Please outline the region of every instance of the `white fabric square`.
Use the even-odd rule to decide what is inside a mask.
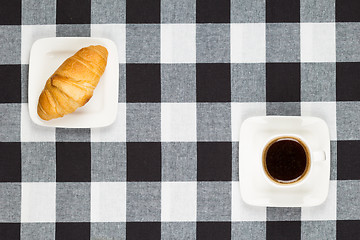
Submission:
[[[235,102],[231,103],[231,119],[232,137],[232,141],[239,141],[240,131],[241,125],[243,121],[250,117],[257,116],[265,116],[266,114],[266,103],[261,102],[263,103],[258,102],[254,103],[233,103]]]
[[[126,142],[126,103],[118,103],[118,110],[116,119],[114,123],[109,126],[100,128],[95,128],[91,129],[91,141],[94,142]]]
[[[91,222],[126,222],[126,182],[91,182]]]
[[[185,142],[189,142],[196,141],[196,103],[161,103],[161,137],[162,141],[167,142],[176,142],[180,141]]]
[[[30,119],[28,103],[22,103],[21,108],[21,142],[55,142],[55,128],[52,128],[39,126],[32,122],[32,120]]]
[[[266,221],[266,207],[251,206],[247,204],[242,200],[240,192],[240,185],[238,181],[234,182],[232,182],[232,203],[231,210],[232,208],[231,217],[232,221]]]
[[[196,221],[197,190],[197,182],[162,182],[161,191],[161,220],[166,222],[191,221]]]
[[[262,63],[266,61],[266,46],[265,35],[266,37],[265,23],[238,23],[234,24],[231,24],[231,63]]]
[[[125,24],[91,24],[91,36],[93,37],[106,38],[111,40],[116,44],[118,52],[119,63],[126,63],[126,31]]]
[[[335,23],[301,23],[300,27],[301,41],[301,62],[336,62],[336,37]]]
[[[303,207],[301,211],[301,220],[304,221],[308,221],[329,220],[336,220],[337,204],[337,185],[336,181],[330,181],[329,190],[328,196],[324,203],[318,206],[310,207]]]
[[[24,64],[29,64],[30,51],[32,46],[35,41],[42,38],[55,37],[56,37],[56,25],[22,25],[21,40],[21,63]]]
[[[336,117],[336,102],[302,102],[301,105],[301,115],[304,116],[309,116],[318,117],[324,120],[327,124],[329,128],[330,135],[330,139],[332,140],[336,140],[337,138]]]
[[[21,222],[55,222],[56,218],[56,182],[28,182],[26,183],[22,183],[21,208]]]
[[[195,24],[161,24],[161,63],[196,63],[196,28]]]

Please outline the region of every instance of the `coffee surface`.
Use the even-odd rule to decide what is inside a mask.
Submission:
[[[308,164],[307,155],[306,151],[300,143],[294,139],[280,139],[272,143],[268,148],[265,158],[266,164],[265,163],[268,174],[276,181],[281,182],[293,182],[300,178],[305,172]]]

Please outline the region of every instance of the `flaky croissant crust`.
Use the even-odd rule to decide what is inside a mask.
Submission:
[[[39,99],[37,110],[39,116],[44,120],[50,120],[56,118],[62,117],[66,114],[72,113],[78,108],[86,104],[90,99],[103,73],[104,73],[107,62],[108,52],[105,47],[98,45],[94,46],[93,45],[81,49],[72,56],[64,61],[64,62],[47,81]]]

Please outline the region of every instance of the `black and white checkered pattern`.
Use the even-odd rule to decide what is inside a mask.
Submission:
[[[0,239],[158,239],[360,239],[360,2],[356,0],[131,0],[57,0],[11,0],[0,3]],[[329,196],[322,206],[308,208],[269,208],[248,206],[242,202],[239,191],[238,160],[239,127],[245,118],[260,115],[303,115],[320,117],[326,121],[330,129],[332,158]],[[109,38],[116,43],[119,53],[120,79],[118,111],[116,122],[109,127],[94,129],[63,129],[45,128],[34,125],[29,118],[27,93],[29,50],[34,41],[41,37],[88,36]]]

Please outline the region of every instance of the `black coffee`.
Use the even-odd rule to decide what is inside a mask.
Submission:
[[[303,143],[299,140],[294,138],[290,138],[286,137],[273,140],[272,142],[268,144],[264,152],[263,161],[264,167],[266,171],[270,178],[277,182],[282,183],[292,183],[297,181],[301,179],[307,172],[309,159],[307,149]]]

